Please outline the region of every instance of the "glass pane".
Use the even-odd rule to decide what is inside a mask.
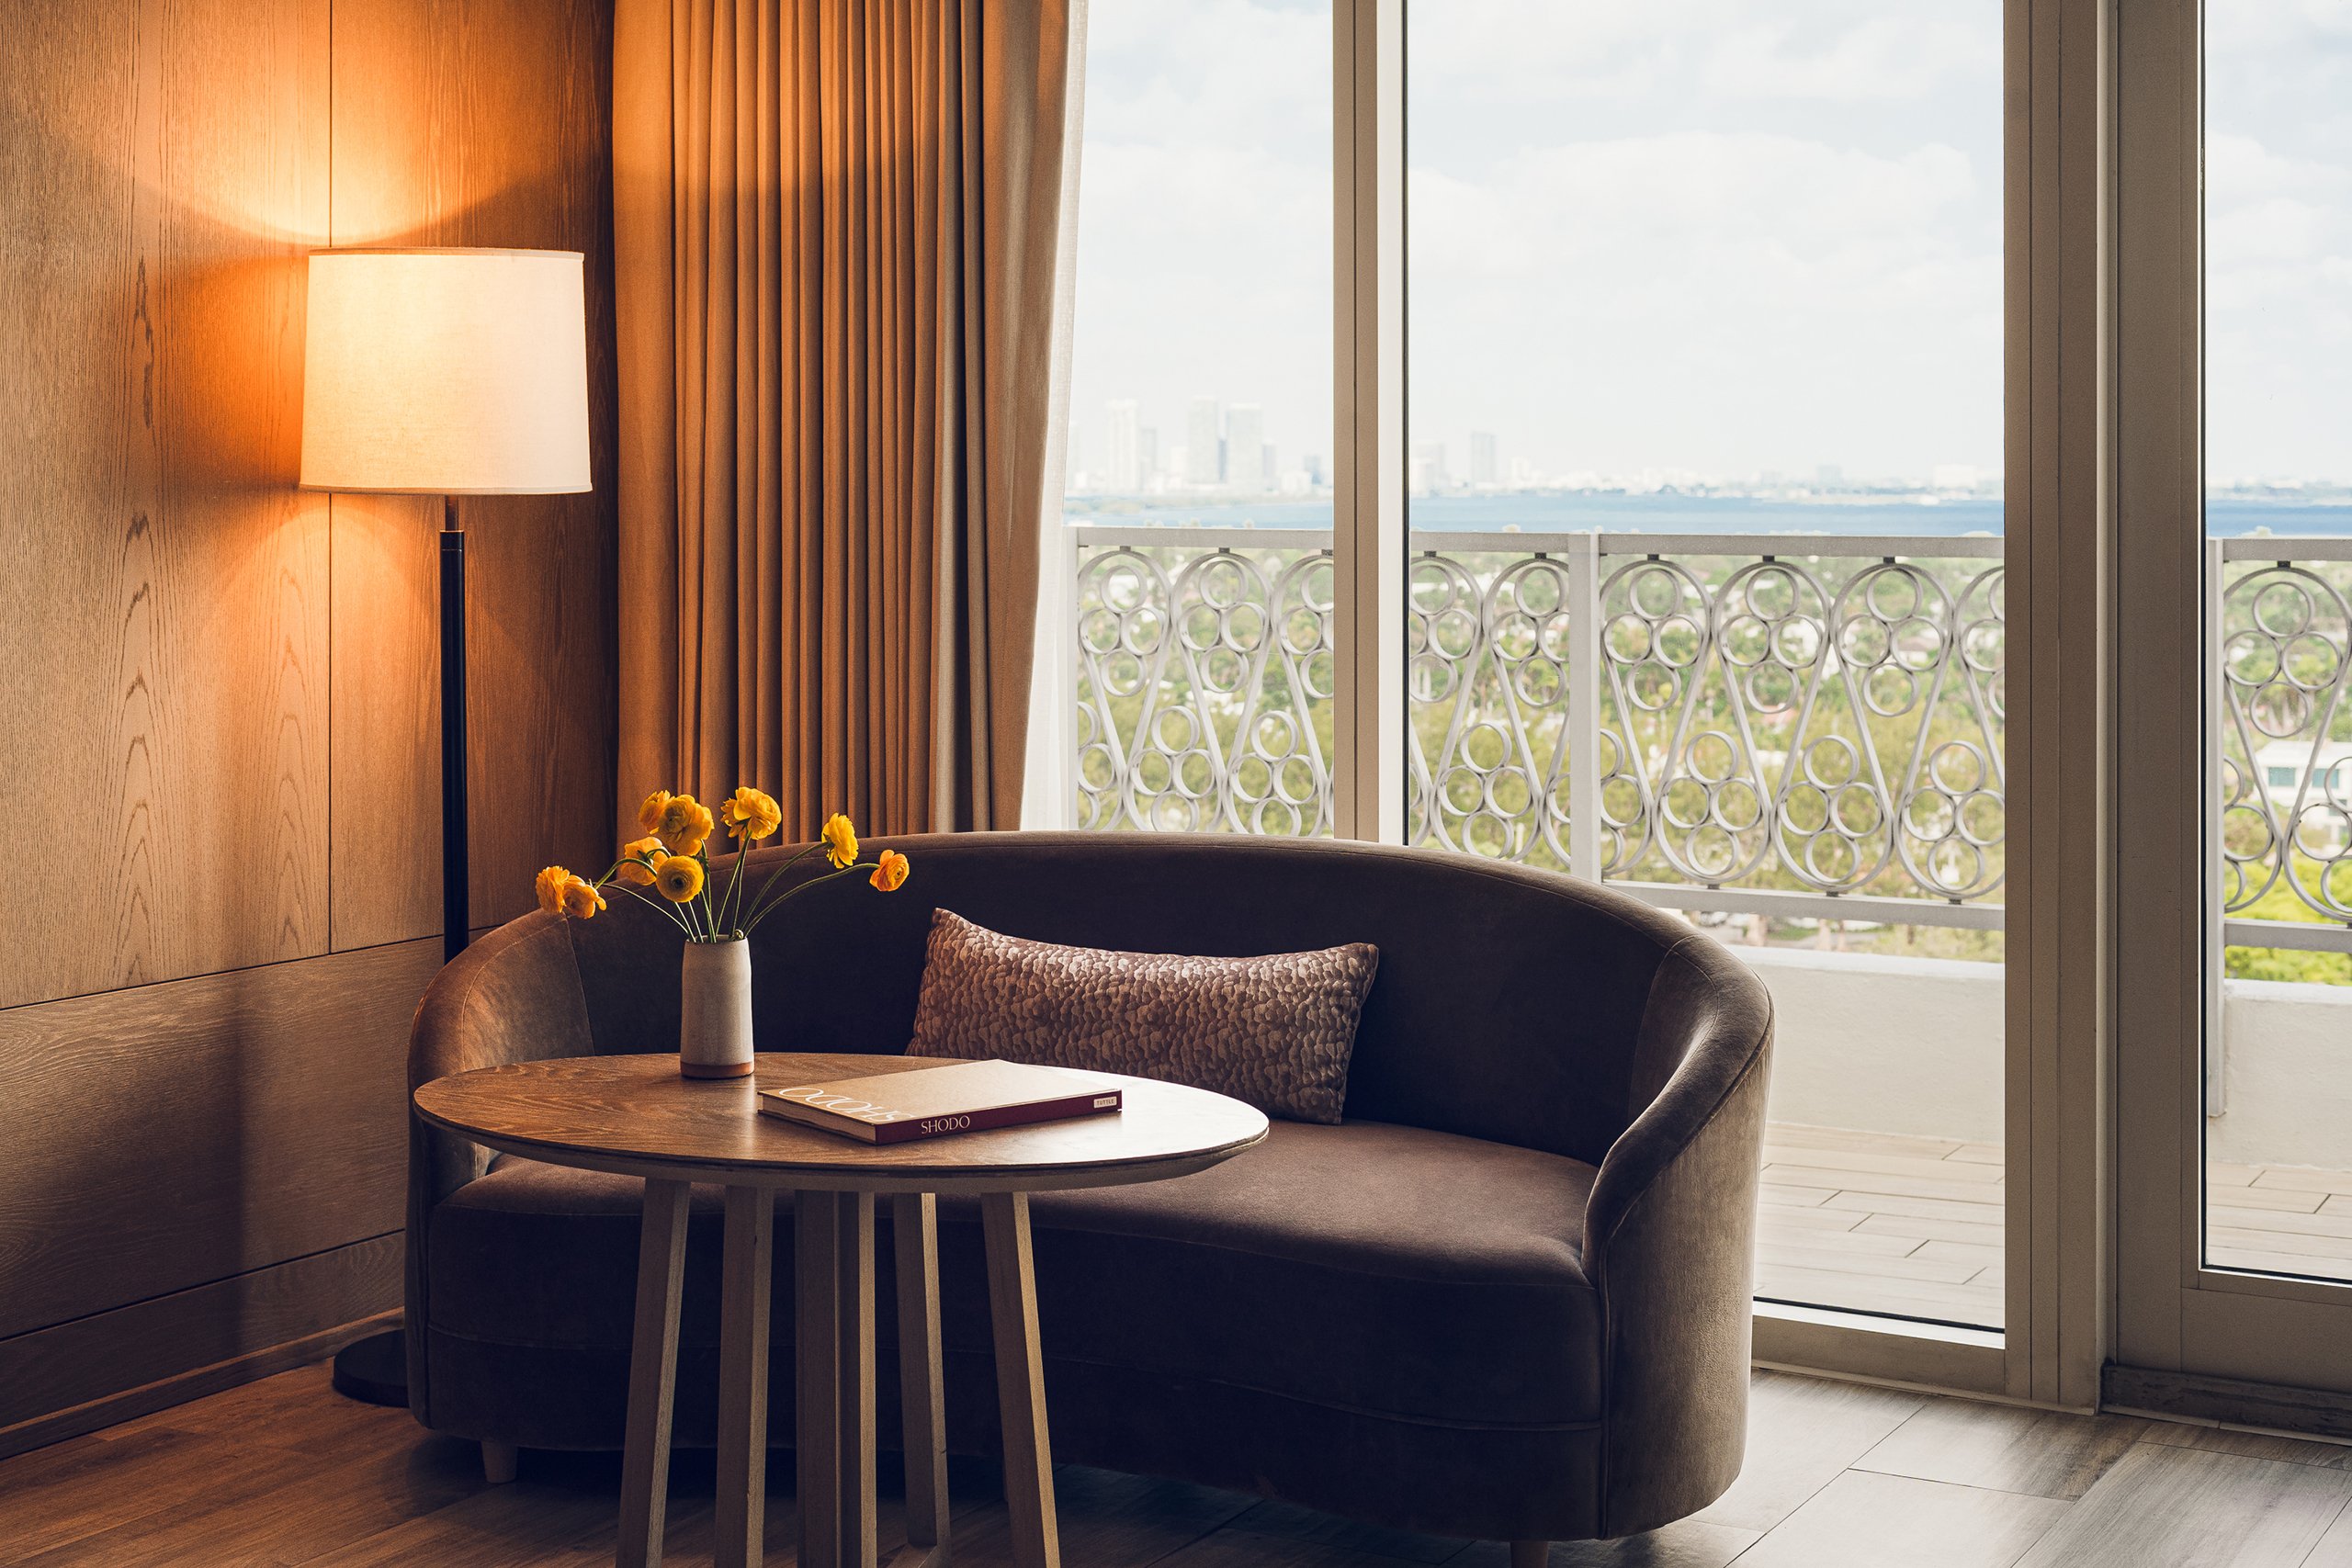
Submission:
[[[1330,832],[1332,364],[1330,10],[1327,0],[1103,0],[1089,15],[1065,518],[1077,536],[1079,826],[1313,834]]]
[[[2224,918],[2217,1017],[2208,1017],[2205,1260],[2227,1269],[2352,1280],[2352,710],[2343,701],[2352,594],[2352,13],[2274,0],[2218,0],[2208,7],[2206,167],[2207,522],[2217,611],[2212,696],[2221,822],[2216,898]]]
[[[1639,885],[1645,895],[1752,957],[1781,1010],[1758,1289],[1775,1300],[1995,1327],[2003,1311],[2002,7],[1827,0],[1756,10],[1678,1],[1633,7],[1464,3],[1411,7],[1408,28],[1411,831],[1416,841]]]

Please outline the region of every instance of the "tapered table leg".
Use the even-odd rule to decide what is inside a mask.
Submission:
[[[874,1568],[877,1551],[875,1499],[873,1196],[802,1191],[796,1199],[797,1461],[802,1568]]]
[[[617,1568],[658,1568],[662,1559],[689,1187],[685,1182],[652,1179],[646,1181],[629,1381]]]
[[[944,1432],[944,1396],[936,1240],[936,1200],[933,1194],[904,1194],[892,1199],[905,1487],[906,1534],[910,1551],[898,1559],[892,1568],[944,1568],[949,1559],[950,1527]]]
[[[1016,1568],[1058,1568],[1058,1538],[1038,1334],[1027,1194],[1016,1193],[985,1195],[981,1201],[1004,1461],[1004,1482]]]
[[[840,1456],[838,1468],[841,1568],[877,1568],[876,1391],[875,1197],[864,1192],[839,1194],[841,1220],[836,1314]]]
[[[840,1481],[838,1327],[839,1206],[831,1192],[800,1191],[795,1196],[796,1348],[796,1457],[799,1537],[798,1568],[839,1568],[840,1522],[837,1514]]]
[[[773,1239],[774,1195],[772,1190],[731,1187],[726,1190],[721,1311],[721,1349],[717,1437],[716,1568],[758,1568],[764,1559],[765,1472],[768,1428],[767,1393]]]

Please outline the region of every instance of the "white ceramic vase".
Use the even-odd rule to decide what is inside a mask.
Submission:
[[[684,945],[682,965],[682,1021],[679,1070],[689,1078],[729,1078],[747,1077],[754,1071],[749,942],[738,938],[716,942],[690,942]]]

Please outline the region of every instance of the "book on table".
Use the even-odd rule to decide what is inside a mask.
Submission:
[[[1121,1111],[1124,1094],[1117,1079],[1090,1073],[982,1058],[825,1083],[760,1090],[755,1098],[760,1112],[871,1143],[888,1144]]]

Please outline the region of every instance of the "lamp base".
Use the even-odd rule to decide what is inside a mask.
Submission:
[[[402,1409],[409,1405],[406,1371],[404,1330],[398,1327],[369,1335],[345,1347],[333,1359],[332,1385],[336,1392],[358,1402]]]

